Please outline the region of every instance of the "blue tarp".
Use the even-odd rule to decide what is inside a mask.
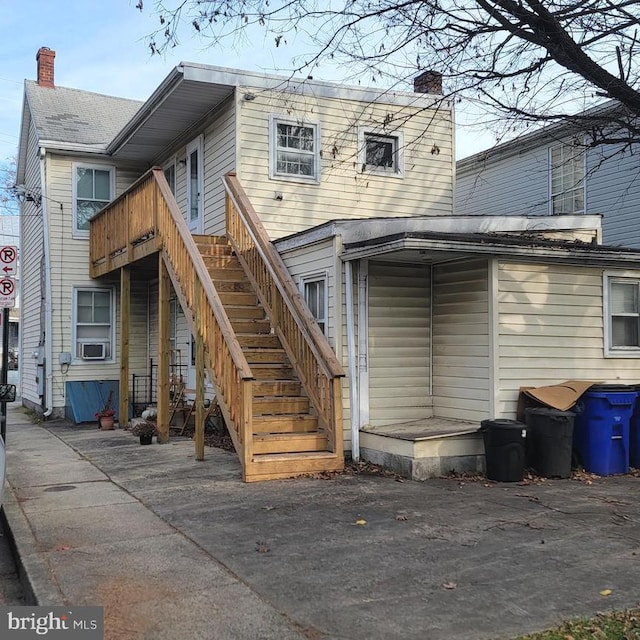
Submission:
[[[104,407],[112,391],[111,406],[116,412],[115,417],[118,421],[119,399],[119,380],[92,380],[90,381],[75,381],[66,383],[66,417],[75,423],[96,422],[95,413]]]

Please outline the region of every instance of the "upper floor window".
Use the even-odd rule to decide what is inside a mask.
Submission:
[[[176,190],[176,168],[175,159],[168,164],[164,166],[163,171],[166,180],[172,192],[175,196]]]
[[[112,200],[114,189],[114,168],[102,165],[85,165],[73,164],[74,182],[73,189],[74,200],[73,204],[74,210],[74,235],[88,237],[89,231],[89,221],[95,214]]]
[[[328,304],[327,297],[327,276],[324,274],[316,276],[308,276],[302,279],[302,283],[303,295],[308,307],[323,333],[326,334],[327,324],[327,308]]]
[[[553,214],[568,214],[585,213],[585,165],[584,148],[578,139],[555,146],[550,149],[551,181],[551,201]]]
[[[399,177],[403,176],[403,157],[402,150],[403,144],[401,132],[391,135],[384,135],[361,129],[359,133],[360,163],[363,171]]]
[[[605,355],[637,357],[640,350],[640,278],[624,277],[609,273],[605,273],[604,291],[605,290],[604,318],[605,330]]]
[[[319,165],[319,150],[320,146],[319,133],[319,128],[317,124],[302,123],[272,116],[270,130],[270,145],[271,151],[270,178],[283,178],[318,182],[320,174]]]

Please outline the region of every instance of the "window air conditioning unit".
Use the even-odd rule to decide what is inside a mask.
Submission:
[[[104,343],[83,343],[81,346],[82,359],[87,360],[104,360],[106,356],[105,354],[106,348]]]

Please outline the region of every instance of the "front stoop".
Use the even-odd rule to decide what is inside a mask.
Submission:
[[[462,473],[483,473],[485,469],[484,443],[478,424],[438,419],[427,419],[418,421],[380,427],[364,427],[360,433],[360,452],[361,458],[395,472],[408,478],[419,481],[444,476],[451,472]]]

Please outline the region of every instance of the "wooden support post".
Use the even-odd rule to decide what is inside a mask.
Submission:
[[[130,339],[130,267],[126,266],[121,269],[120,276],[120,327],[121,331],[120,344],[120,368],[118,420],[121,427],[129,423],[129,361]]]
[[[169,419],[170,411],[169,382],[169,370],[170,344],[169,340],[170,330],[170,307],[169,303],[170,287],[169,276],[164,261],[163,252],[159,254],[159,285],[158,308],[159,327],[158,336],[158,356],[157,389],[158,412],[157,417],[157,443],[167,443],[169,439]]]
[[[205,362],[204,343],[201,330],[198,326],[197,320],[200,316],[201,310],[202,292],[202,288],[197,278],[194,284],[194,330],[195,346],[196,350],[195,355],[195,385],[196,389],[195,404],[195,458],[200,461],[204,460],[204,419],[205,415],[204,406],[204,376]]]

